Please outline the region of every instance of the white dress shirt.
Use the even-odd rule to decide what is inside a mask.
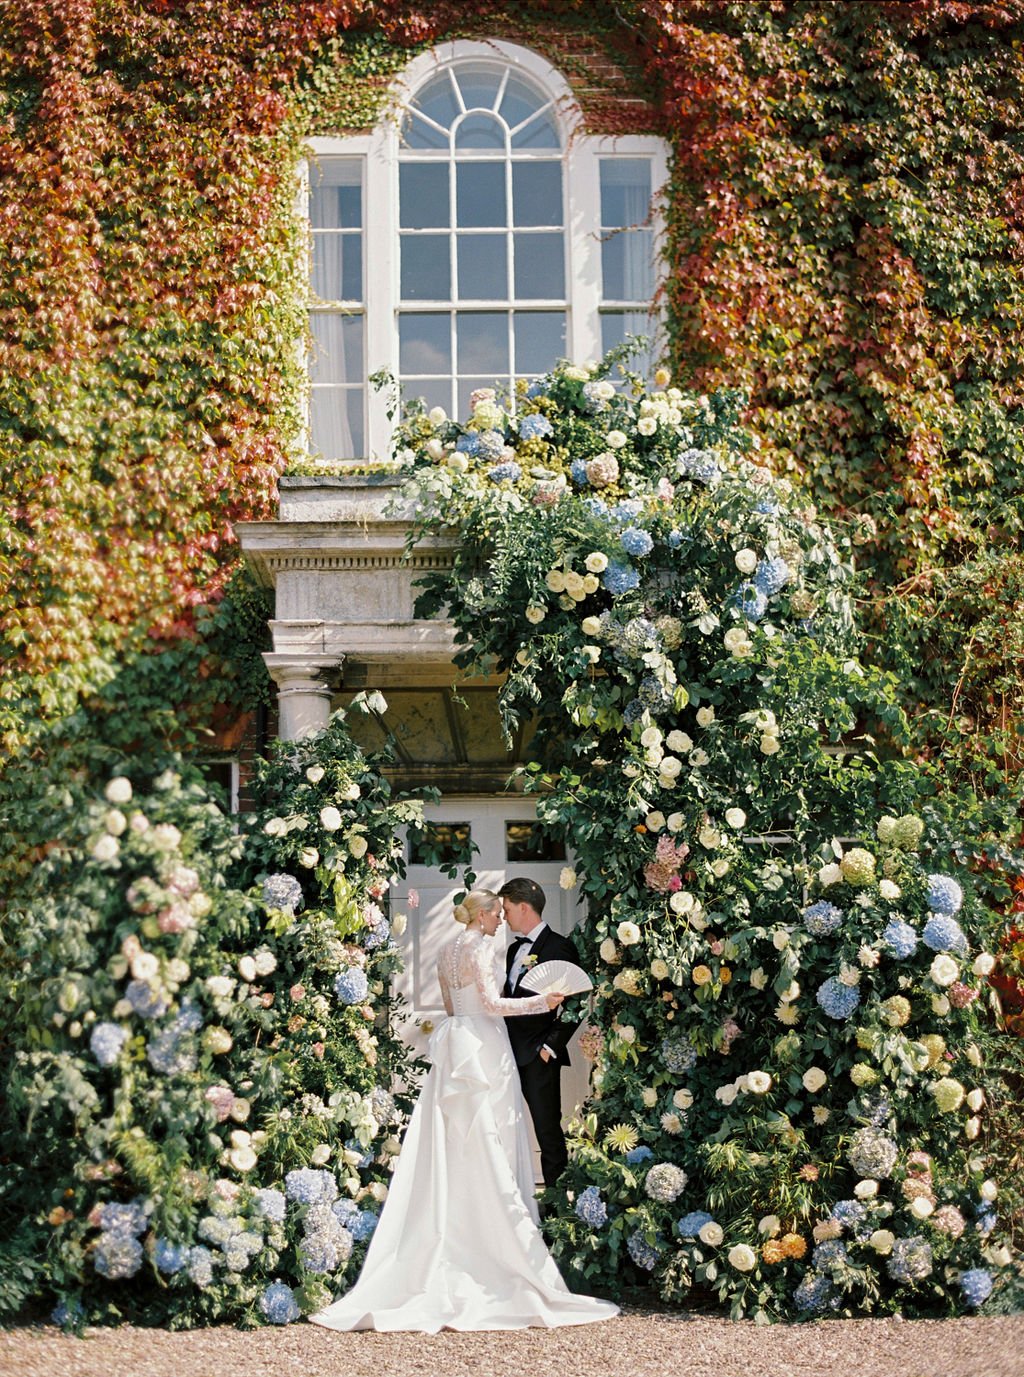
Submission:
[[[522,975],[533,946],[548,926],[542,919],[529,933],[525,934],[526,940],[518,948],[509,973],[509,988],[513,990]],[[548,1052],[551,1057],[555,1056],[554,1051],[545,1043],[542,1049]]]

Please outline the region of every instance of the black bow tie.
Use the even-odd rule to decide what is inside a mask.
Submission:
[[[522,946],[531,944],[531,939],[525,936],[519,936],[510,944],[510,952],[514,955]]]

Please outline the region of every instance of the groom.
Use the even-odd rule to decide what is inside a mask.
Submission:
[[[550,1013],[507,1018],[506,1026],[539,1146],[544,1185],[551,1188],[568,1164],[568,1156],[561,1120],[561,1068],[570,1063],[566,1048],[578,1024],[560,1021],[559,1010]],[[522,978],[532,966],[551,960],[566,960],[578,965],[578,954],[570,941],[550,928],[541,918],[546,897],[540,885],[526,877],[509,880],[500,890],[506,922],[516,935],[506,954],[505,997],[527,997],[532,992],[521,987]]]

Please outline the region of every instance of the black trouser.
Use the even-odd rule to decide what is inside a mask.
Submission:
[[[560,1087],[561,1065],[555,1058],[545,1061],[539,1056],[530,1062],[519,1067],[523,1094],[531,1115],[540,1151],[541,1168],[545,1186],[551,1187],[568,1166],[568,1154],[561,1123],[561,1102]]]

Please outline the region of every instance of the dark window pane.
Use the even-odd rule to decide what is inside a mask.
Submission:
[[[543,834],[538,824],[525,821],[506,821],[505,826],[506,850],[506,862],[511,863],[544,862],[560,862],[566,859],[565,842]]]
[[[651,232],[646,230],[624,230],[612,234],[602,242],[602,274],[603,298],[608,301],[632,301],[641,302],[650,300],[654,291],[653,240]]]
[[[650,340],[655,332],[655,324],[647,312],[601,312],[602,353],[623,343],[627,336],[642,336]],[[628,360],[627,367],[645,377],[651,377],[654,369],[654,358],[649,344],[639,353]]]
[[[483,161],[458,164],[456,168],[457,188],[456,220],[459,227],[503,227],[507,224],[506,201],[505,162]]]
[[[446,162],[436,163],[401,163],[399,167],[400,191],[400,227],[408,229],[448,227],[449,220],[448,166]]]
[[[451,293],[448,235],[423,234],[417,235],[402,234],[400,238],[401,244],[401,297],[405,300],[448,300]]]
[[[526,82],[515,76],[510,76],[500,106],[500,113],[509,125],[513,129],[531,116],[547,102],[547,98],[537,92]]]
[[[421,830],[409,831],[409,865],[440,866],[468,864],[472,857],[471,825],[467,822],[426,822]]]
[[[601,222],[603,228],[613,228],[639,225],[645,222],[649,213],[651,197],[651,165],[649,159],[603,159],[600,164]]]
[[[310,322],[313,344],[310,366],[310,379],[312,383],[363,383],[365,371],[363,356],[363,317],[317,312],[311,315]]]
[[[458,270],[458,295],[461,300],[504,300],[507,296],[506,235],[460,234],[457,240]]]
[[[327,157],[319,162],[313,161],[310,165],[310,223],[314,229],[359,229],[362,225],[361,161]]]
[[[566,348],[566,325],[564,312],[531,312],[515,314],[514,319],[515,349],[515,371],[518,376],[546,373],[552,368],[557,360],[565,356]]]
[[[504,128],[494,116],[476,111],[465,116],[457,127],[455,138],[456,147],[466,149],[486,149],[503,150],[505,146],[505,135]]]
[[[458,356],[458,371],[461,375],[476,374],[486,374],[494,377],[507,374],[509,370],[508,347],[508,317],[506,312],[483,312],[477,313],[459,312],[457,316]]]
[[[399,317],[399,369],[402,376],[426,374],[451,375],[450,317],[448,313],[402,313]]]
[[[313,387],[310,399],[310,417],[312,450],[327,459],[365,457],[364,390],[355,388]]]
[[[324,233],[313,234],[312,257],[312,290],[314,295],[325,301],[361,301],[363,295],[362,272],[362,233]]]
[[[515,233],[514,238],[515,294],[516,299],[563,299],[565,294],[564,267],[564,243],[562,234],[530,233]]]
[[[490,110],[494,109],[503,74],[501,71],[492,71],[476,69],[464,69],[457,73],[457,79],[465,107],[469,110],[479,107]]]
[[[403,387],[403,397],[407,402],[417,398],[422,400],[427,409],[440,406],[450,415],[452,406],[452,386],[449,378],[433,378],[411,377],[407,378],[403,376],[401,380]]]
[[[563,223],[562,164],[550,162],[527,163],[517,162],[512,166],[513,198],[513,223],[518,226],[559,226]]]

